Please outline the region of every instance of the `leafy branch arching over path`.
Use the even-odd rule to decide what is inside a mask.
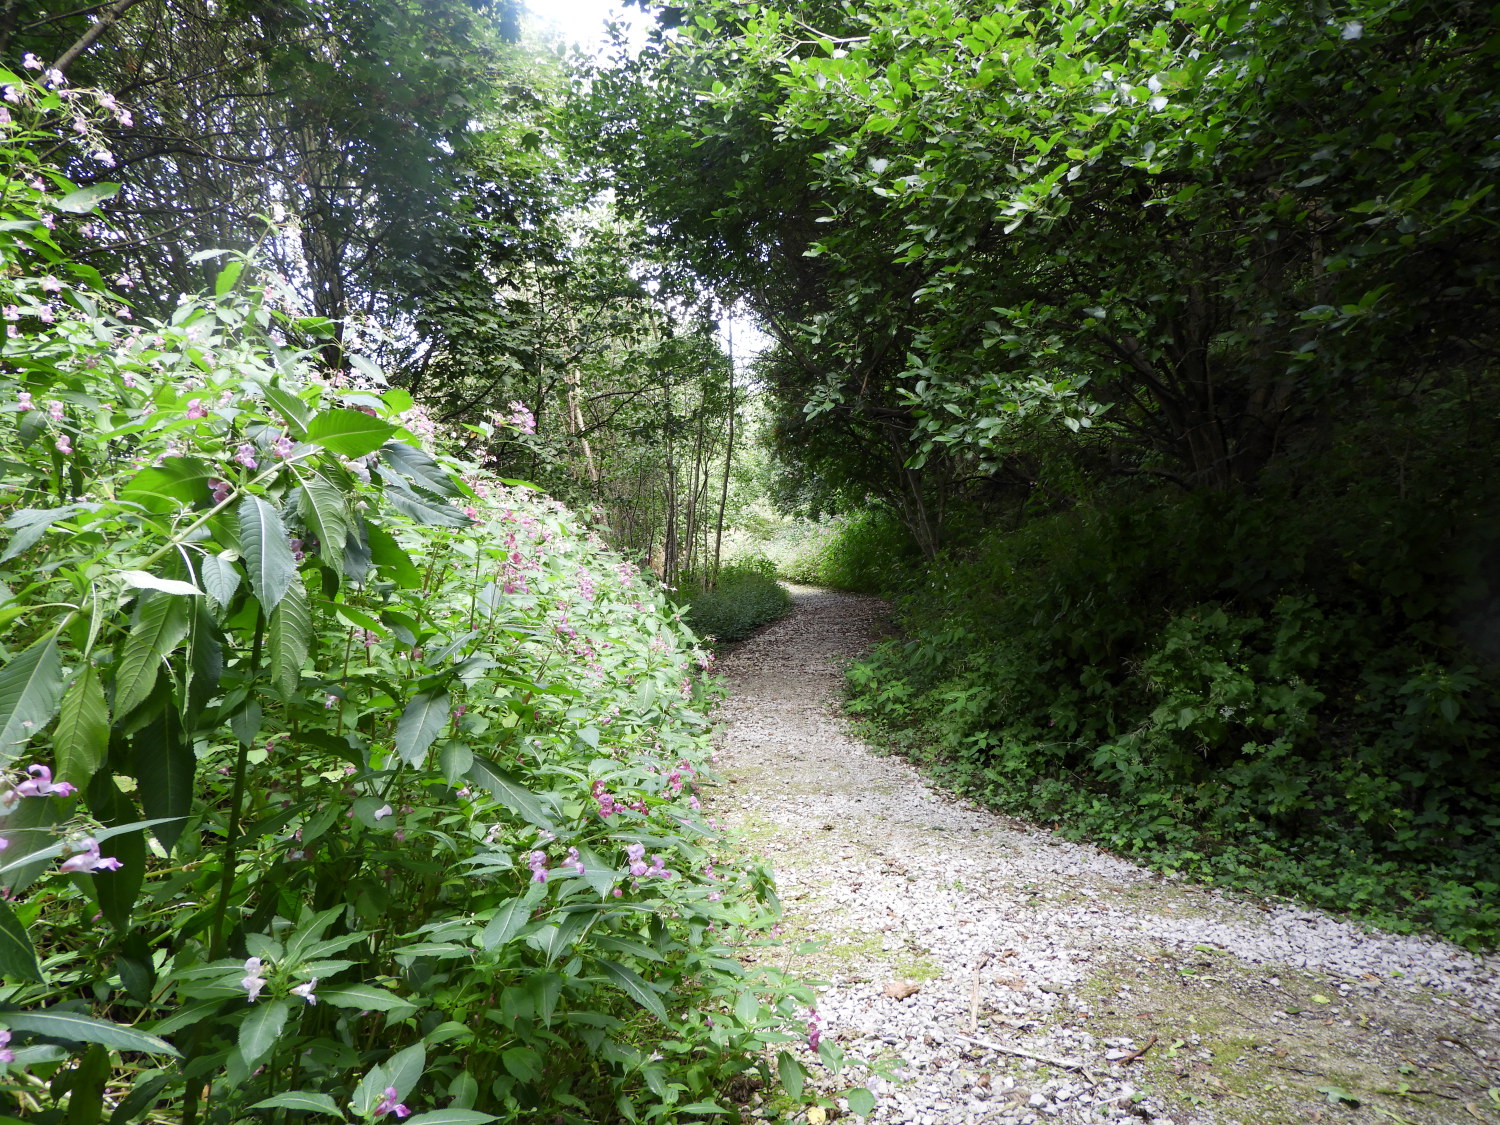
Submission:
[[[881,1094],[874,1121],[939,1123],[1134,1120],[1186,1122],[1409,1122],[1500,1121],[1500,956],[1476,957],[1442,941],[1374,933],[1282,902],[1245,900],[1156,875],[1091,847],[1075,844],[935,791],[906,763],[877,755],[853,736],[837,707],[843,662],[865,649],[886,608],[874,599],[800,588],[793,613],[723,659],[731,696],[723,708],[722,787],[713,807],[773,862],[787,911],[785,948],[772,951],[790,970],[827,983],[818,1002],[824,1030],[856,1057],[906,1060],[896,1084],[868,1083]],[[846,1071],[825,1093],[852,1084]]]

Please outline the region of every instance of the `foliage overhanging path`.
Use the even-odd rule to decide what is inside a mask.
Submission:
[[[1476,957],[1442,941],[1367,932],[1318,912],[1228,896],[1171,879],[935,791],[910,766],[861,745],[837,709],[842,663],[865,649],[886,608],[878,600],[803,588],[795,591],[796,611],[723,659],[731,696],[723,708],[722,787],[712,805],[772,861],[787,910],[785,946],[764,956],[828,984],[819,993],[820,1030],[856,1059],[904,1059],[895,1083],[867,1082],[880,1096],[875,1120],[945,1123],[1024,1120],[1095,1121],[1117,1117],[1192,1122],[1313,1120],[1338,1105],[1340,1120],[1430,1122],[1500,1118],[1499,957]],[[825,1079],[825,1094],[854,1079]]]

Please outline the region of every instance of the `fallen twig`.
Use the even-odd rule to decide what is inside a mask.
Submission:
[[[1138,1049],[1133,1052],[1112,1061],[1117,1065],[1125,1065],[1138,1059],[1146,1053],[1158,1040],[1156,1036],[1152,1036],[1148,1042]]]
[[[1078,1072],[1093,1081],[1094,1076],[1082,1061],[1074,1061],[1047,1056],[973,1037],[961,1035],[956,1035],[952,1037],[982,1048]]]

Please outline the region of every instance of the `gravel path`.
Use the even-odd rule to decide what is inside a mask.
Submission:
[[[710,806],[774,866],[786,910],[786,942],[777,963],[818,982],[824,1034],[890,1077],[856,1069],[818,1080],[829,1095],[862,1082],[878,1094],[874,1122],[951,1123],[1149,1121],[1161,1125],[1226,1125],[1231,1122],[1500,1122],[1500,957],[1476,957],[1438,940],[1379,934],[1285,902],[1249,900],[1158,876],[1097,849],[1068,842],[935,789],[904,761],[878,755],[854,738],[838,709],[844,661],[865,649],[886,608],[873,599],[794,587],[796,611],[722,659],[731,694],[722,709],[721,774]],[[754,1109],[763,1118],[805,1122],[806,1110],[781,1100]]]

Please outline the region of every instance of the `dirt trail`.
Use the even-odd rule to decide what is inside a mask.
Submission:
[[[853,1055],[886,1063],[895,1080],[873,1079],[879,1122],[950,1123],[1149,1121],[1164,1125],[1248,1123],[1500,1123],[1500,957],[1479,958],[1439,941],[1372,933],[1315,911],[1234,896],[1161,877],[1091,847],[1076,845],[933,788],[903,761],[877,755],[853,738],[838,709],[844,661],[865,649],[885,610],[873,599],[795,588],[796,611],[723,659],[732,694],[722,710],[722,774],[710,806],[774,865],[787,912],[782,964],[823,983],[818,1006],[825,1030]],[[805,1110],[779,1102],[757,1107],[769,1120],[806,1121]],[[847,1072],[824,1087],[835,1092],[869,1077]]]

